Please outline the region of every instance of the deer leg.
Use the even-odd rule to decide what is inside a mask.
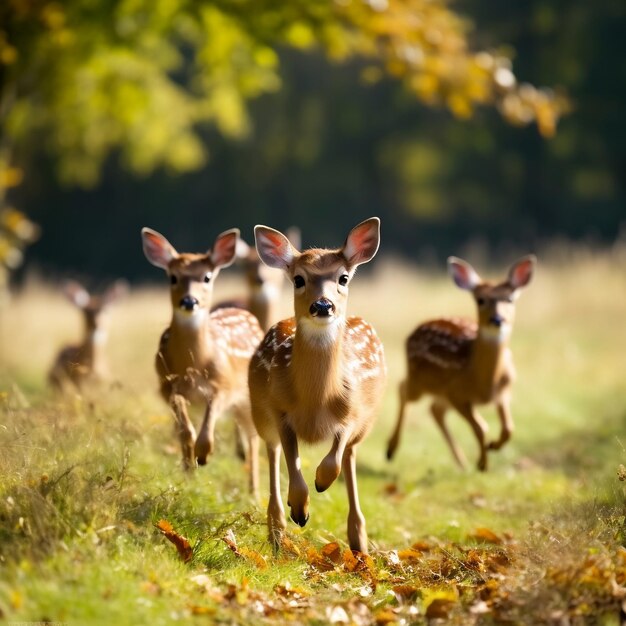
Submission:
[[[322,492],[329,488],[339,475],[341,471],[341,466],[345,448],[352,433],[352,429],[348,427],[335,436],[331,449],[318,466],[316,471],[315,484],[317,492]]]
[[[259,436],[255,431],[248,434],[247,458],[246,460],[249,467],[249,490],[254,499],[258,501],[259,493]]]
[[[196,435],[195,429],[188,416],[187,403],[186,399],[180,394],[173,394],[170,399],[170,402],[175,418],[182,450],[183,468],[188,471],[196,468],[196,457],[194,451],[194,442]]]
[[[435,421],[442,433],[459,467],[464,471],[467,467],[467,461],[463,451],[453,438],[445,422],[445,415],[447,407],[444,403],[435,400],[431,405],[430,409]]]
[[[270,493],[267,514],[267,521],[268,525],[269,539],[275,549],[279,549],[286,526],[285,513],[282,502],[280,488],[280,453],[281,449],[280,444],[273,444],[268,442],[266,445],[269,464],[270,486]]]
[[[280,437],[285,456],[289,476],[288,499],[288,505],[291,510],[291,517],[293,521],[302,527],[307,523],[309,516],[308,510],[309,504],[309,491],[301,472],[301,461],[299,455],[297,438],[293,430],[284,422],[280,427]]]
[[[407,392],[407,381],[405,380],[399,384],[399,411],[396,425],[393,433],[388,443],[387,452],[387,459],[391,461],[399,444],[401,431],[404,422],[406,406],[408,401]]]
[[[454,406],[470,424],[479,444],[479,458],[477,466],[480,471],[487,471],[487,448],[485,439],[488,428],[487,424],[471,404],[463,404],[463,405]]]
[[[368,550],[368,541],[366,529],[366,522],[360,507],[357,485],[356,470],[356,453],[354,445],[346,448],[343,455],[342,464],[349,502],[349,510],[347,526],[348,541],[351,549],[367,554]]]
[[[207,399],[207,404],[202,424],[195,443],[195,455],[197,458],[198,464],[202,466],[206,464],[207,455],[212,454],[214,449],[214,433],[217,413],[213,399]]]
[[[497,409],[501,425],[501,432],[498,440],[490,442],[488,445],[488,449],[493,450],[499,450],[510,438],[514,429],[514,425],[510,407],[510,393],[503,393],[497,403]]]
[[[246,452],[244,443],[244,439],[247,438],[238,426],[235,429],[235,453],[237,457],[243,461],[245,461],[246,457]]]

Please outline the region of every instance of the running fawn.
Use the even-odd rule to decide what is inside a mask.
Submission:
[[[100,295],[91,295],[82,285],[75,281],[67,281],[64,285],[63,291],[68,300],[78,308],[82,314],[84,325],[84,337],[80,344],[64,347],[58,354],[48,375],[49,383],[59,390],[67,390],[73,385],[80,390],[85,384],[98,382],[107,378],[108,370],[105,354],[105,346],[108,334],[106,320],[108,307],[128,292],[128,284],[120,279]]]
[[[293,521],[304,527],[309,517],[309,490],[302,474],[298,447],[299,441],[315,443],[331,439],[331,448],[316,470],[315,485],[318,492],[327,490],[343,469],[349,499],[348,538],[351,549],[366,553],[368,548],[365,520],[360,508],[356,480],[356,447],[371,429],[386,377],[383,347],[373,328],[360,317],[346,317],[349,285],[358,265],[370,261],[378,250],[380,234],[379,218],[370,218],[352,229],[341,249],[311,249],[299,252],[281,232],[260,225],[255,228],[256,247],[261,260],[271,267],[283,270],[294,286],[295,317],[281,321],[271,328],[251,360],[249,380],[253,419],[259,433],[266,443],[270,472],[270,496],[268,508],[268,527],[270,539],[276,548],[281,544],[286,522],[280,491],[280,449],[284,450],[289,476],[288,501]]]
[[[444,420],[447,409],[453,407],[468,421],[478,441],[480,449],[478,470],[487,470],[487,451],[500,449],[510,438],[513,430],[513,421],[510,408],[511,386],[516,376],[509,344],[514,319],[515,303],[521,289],[528,285],[531,280],[537,259],[530,254],[511,265],[506,281],[495,284],[483,281],[470,264],[456,257],[448,258],[449,271],[457,286],[472,293],[478,308],[478,323],[458,318],[437,319],[423,323],[410,335],[406,342],[407,374],[399,389],[400,405],[397,424],[388,444],[387,457],[392,458],[398,446],[407,403],[415,401],[425,394],[432,396],[431,413],[447,442],[458,465],[465,469],[466,461],[463,452],[453,439]],[[486,442],[487,424],[476,410],[475,406],[495,402],[501,424],[500,436],[496,441]]]
[[[173,409],[182,449],[183,467],[188,470],[206,463],[206,457],[214,450],[214,429],[216,420],[225,410],[232,409],[238,426],[247,444],[250,491],[255,495],[258,489],[258,437],[251,418],[247,378],[249,360],[263,337],[257,319],[247,311],[227,307],[210,313],[213,284],[220,270],[233,262],[239,234],[237,229],[226,231],[217,237],[213,246],[207,253],[178,253],[164,236],[145,227],[142,232],[144,254],[152,264],[165,270],[171,284],[172,319],[169,326],[162,335],[156,359],[156,366],[162,395]],[[205,407],[204,419],[197,435],[188,412],[188,403],[200,404]]]

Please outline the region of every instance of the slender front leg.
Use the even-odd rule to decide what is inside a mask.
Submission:
[[[212,454],[214,449],[214,433],[217,414],[215,403],[212,398],[207,400],[207,404],[202,424],[195,443],[195,455],[198,461],[198,464],[202,466],[206,464],[206,459],[208,454]]]
[[[259,435],[255,432],[248,434],[247,459],[246,459],[249,469],[249,489],[251,494],[255,500],[258,500],[259,494]]]
[[[267,514],[267,518],[269,535],[269,539],[275,550],[280,547],[286,526],[285,512],[283,507],[280,490],[280,454],[281,448],[279,444],[273,444],[268,442],[266,445],[269,464],[270,486],[270,493]]]
[[[309,491],[301,472],[301,461],[299,455],[297,438],[292,428],[283,421],[280,426],[280,437],[285,456],[289,477],[288,500],[288,504],[291,510],[291,517],[294,522],[303,527],[307,522],[309,518],[308,507],[309,509]]]
[[[356,475],[356,453],[353,445],[345,449],[342,462],[343,470],[349,501],[349,509],[347,531],[350,548],[357,551],[367,554],[368,550],[368,542],[365,519],[360,508]]]
[[[501,430],[499,439],[488,444],[488,449],[493,450],[499,450],[510,438],[514,429],[514,425],[510,407],[510,392],[507,391],[502,393],[496,405],[501,425]]]
[[[321,462],[316,470],[315,487],[318,492],[322,492],[329,488],[339,475],[341,471],[341,466],[345,448],[352,434],[352,427],[346,427],[346,429],[336,435],[332,445],[331,449]]]
[[[488,428],[488,426],[480,415],[471,404],[464,404],[460,405],[454,405],[464,418],[466,418],[470,424],[479,444],[479,458],[477,466],[480,471],[486,471],[487,467],[487,448],[485,438]]]
[[[399,444],[401,432],[405,417],[405,412],[407,401],[407,380],[400,382],[399,389],[399,412],[395,429],[388,443],[387,452],[387,459],[391,460],[393,457]]]
[[[462,470],[467,469],[467,461],[464,453],[452,437],[445,421],[445,414],[447,406],[443,402],[434,401],[431,406],[431,412],[446,441],[448,444],[457,463]]]
[[[189,418],[187,408],[187,401],[181,394],[173,394],[170,398],[170,404],[173,410],[178,430],[179,438],[181,443],[183,468],[188,471],[196,468],[196,457],[194,453],[194,441],[196,436],[195,429]]]

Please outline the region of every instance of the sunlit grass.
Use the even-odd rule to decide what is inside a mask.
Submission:
[[[226,418],[219,423],[217,454],[191,478],[183,475],[169,411],[157,395],[153,361],[158,338],[170,315],[166,287],[137,290],[111,310],[109,354],[113,385],[60,399],[45,387],[46,372],[61,344],[78,339],[80,318],[59,293],[47,285],[32,283],[0,313],[0,619],[38,621],[46,619],[71,623],[166,624],[187,618],[258,624],[269,618],[251,607],[286,582],[331,606],[358,594],[364,583],[358,575],[315,577],[303,555],[273,554],[266,540],[267,466],[263,457],[260,505],[247,496],[245,471],[234,455],[233,427]],[[380,566],[389,550],[406,548],[418,540],[471,546],[468,536],[481,526],[513,539],[529,563],[509,585],[520,602],[538,598],[541,587],[524,587],[536,568],[567,563],[591,549],[618,555],[625,495],[616,473],[625,460],[626,392],[624,377],[626,290],[623,251],[578,254],[560,253],[540,264],[536,279],[520,299],[512,343],[518,374],[512,406],[517,429],[508,447],[491,455],[489,473],[459,473],[423,402],[411,407],[403,441],[392,464],[385,460],[385,447],[397,410],[396,388],[404,370],[403,341],[419,321],[440,315],[473,315],[470,297],[454,287],[446,276],[382,260],[372,274],[359,273],[352,288],[350,311],[371,321],[385,342],[390,381],[376,427],[358,451],[360,493],[375,560]],[[290,536],[300,547],[338,541],[345,549],[346,497],[341,480],[324,494],[312,493],[311,518],[304,530],[289,523]],[[184,564],[153,525],[164,517],[195,546],[192,564]],[[271,566],[262,570],[232,553],[221,539],[230,528],[239,542],[261,554]],[[448,422],[473,464],[478,448],[465,421],[451,413]],[[310,483],[324,449],[303,448],[303,470]],[[382,581],[368,602],[373,614],[389,602],[389,582]],[[239,292],[239,281],[223,273],[216,298]],[[324,624],[329,617],[320,607],[298,613],[300,620]],[[493,431],[498,431],[494,410],[482,411]],[[559,607],[558,593],[552,590],[548,604]],[[229,583],[234,585],[233,598],[224,600]],[[201,573],[209,577],[210,583],[191,580]],[[506,268],[484,272],[496,279]],[[282,310],[290,312],[288,292]]]

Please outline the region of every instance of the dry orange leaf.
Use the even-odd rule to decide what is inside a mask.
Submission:
[[[407,548],[409,549],[399,550],[398,553],[398,557],[401,561],[406,562],[416,562],[420,560],[423,555],[420,551],[414,548]]]
[[[327,558],[331,561],[336,564],[340,563],[341,559],[341,550],[340,546],[336,541],[331,543],[327,544],[322,548],[320,552],[323,557]]]
[[[222,539],[233,553],[237,556],[252,562],[260,569],[267,569],[267,563],[264,557],[259,553],[251,549],[244,547],[239,547],[236,542],[234,534],[230,529]]]
[[[398,603],[404,603],[414,601],[417,597],[418,593],[418,589],[411,585],[402,584],[404,585],[397,585],[391,588],[394,594]]]
[[[471,538],[485,543],[500,544],[504,541],[498,536],[498,535],[489,529],[484,527],[480,527],[468,536]]]
[[[155,526],[169,541],[173,543],[184,562],[189,562],[192,558],[193,554],[193,550],[188,540],[184,537],[176,532],[171,524],[167,520],[161,519]]]

